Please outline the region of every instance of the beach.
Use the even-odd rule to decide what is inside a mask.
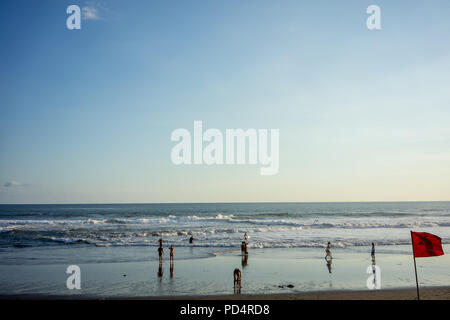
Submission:
[[[270,294],[248,295],[193,296],[174,296],[169,298],[172,300],[176,300],[180,299],[185,300],[417,300],[417,294],[416,289],[388,289],[384,290],[368,291],[369,290],[359,291],[346,290],[326,291],[306,292],[291,294]],[[440,287],[428,288],[430,287],[421,289],[420,294],[420,300],[450,300],[450,287]],[[165,299],[167,298],[153,297],[146,297],[145,299],[153,300]]]
[[[274,249],[257,249],[250,251],[246,266],[238,250],[232,251],[205,258],[183,259],[175,260],[172,274],[167,252],[160,269],[155,250],[151,250],[148,255],[153,257],[146,261],[80,264],[81,274],[81,290],[69,290],[66,286],[66,264],[34,265],[0,265],[0,296],[6,296],[41,298],[49,297],[71,299],[171,299],[176,298],[191,299],[414,299],[416,294],[413,261],[407,246],[394,251],[388,247],[379,247],[376,258],[377,263],[381,271],[381,289],[369,290],[366,283],[371,274],[366,271],[371,265],[369,248],[336,249],[333,254],[331,273],[324,258],[324,250],[316,248]],[[445,286],[450,283],[450,275],[447,267],[450,262],[447,256],[442,256],[418,260],[419,284],[424,293],[423,298],[447,299],[449,291]],[[233,268],[240,268],[242,272],[242,287],[239,294],[235,293],[233,283]],[[446,244],[444,250],[450,249]]]
[[[450,0],[422,1],[279,1],[261,0],[183,1],[109,0],[55,1],[5,0],[1,2],[0,149],[0,300],[6,300],[14,314],[19,310],[38,312],[24,300],[65,300],[62,313],[39,302],[44,317],[81,311],[80,317],[93,314],[75,304],[107,304],[111,314],[123,312],[123,319],[137,314],[152,317],[161,314],[168,319],[212,318],[213,314],[196,312],[215,307],[213,301],[198,303],[191,313],[183,300],[237,300],[248,309],[230,314],[215,312],[217,319],[258,315],[272,319],[287,311],[287,318],[309,316],[340,317],[388,314],[382,303],[366,302],[362,312],[341,300],[403,300],[428,300],[450,300],[450,17]],[[266,313],[257,313],[246,300],[277,300]],[[283,300],[339,300],[338,304],[313,302],[313,312]],[[134,300],[142,301],[143,312],[124,305]],[[430,314],[436,309],[422,308]]]
[[[153,296],[132,298],[126,297],[104,298],[102,299],[111,299],[115,300],[119,299],[144,300],[417,300],[417,294],[416,289],[387,289],[385,290],[369,291],[347,290],[325,291],[280,294],[238,295],[234,294],[226,295],[187,296],[171,296],[163,297]],[[436,287],[430,288],[421,288],[420,295],[420,300],[450,300],[450,287]],[[35,295],[0,295],[0,300],[17,299],[48,300],[83,299],[94,299],[91,297],[77,296],[79,297],[57,296]]]
[[[15,219],[10,208],[2,211],[0,259],[0,296],[5,298],[122,299],[362,299],[413,299],[417,296],[409,228],[416,227],[442,235],[444,252],[450,252],[448,241],[450,203],[410,203],[405,204],[385,204],[279,205],[194,205],[188,206],[174,205],[150,207],[146,206],[91,206],[14,208]],[[419,283],[424,299],[448,299],[450,279],[450,255],[416,259]],[[371,241],[376,242],[376,265],[379,269],[380,289],[369,289],[367,283],[372,274]],[[68,289],[66,282],[69,276],[66,271],[71,264],[80,267],[81,289]],[[233,271],[236,267],[242,271],[242,287],[237,291],[233,285]],[[240,246],[245,231],[250,235],[248,256],[241,255]],[[333,259],[329,262],[325,261],[326,236],[331,242]],[[157,250],[159,238],[163,238],[164,255],[160,265]],[[174,245],[175,260],[172,269],[169,260],[169,245]],[[195,240],[191,245],[188,240],[191,234]],[[17,215],[21,211],[34,213]]]

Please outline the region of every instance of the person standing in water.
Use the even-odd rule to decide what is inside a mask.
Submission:
[[[169,249],[170,251],[170,261],[173,262],[174,258],[174,248],[172,244]]]
[[[332,259],[331,244],[331,242],[328,242],[326,249],[326,255],[325,259]]]
[[[371,252],[372,262],[375,262],[375,245],[376,244],[372,243],[372,247]]]
[[[158,249],[159,259],[160,263],[162,263],[163,253],[164,255],[164,250],[162,246],[161,245]]]
[[[249,238],[248,234],[245,231],[244,237],[244,241],[242,242],[241,251],[244,253],[242,254],[248,255],[248,245],[247,241]]]
[[[248,244],[244,241],[242,241],[241,246],[241,254],[244,255],[248,255]]]
[[[192,244],[193,244],[194,238],[192,235],[189,240],[189,243]]]

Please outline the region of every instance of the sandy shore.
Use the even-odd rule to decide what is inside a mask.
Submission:
[[[81,295],[76,296],[30,295],[0,295],[0,300],[95,300],[417,300],[417,294],[416,289],[385,289],[383,290],[364,291],[354,290],[320,291],[312,292],[292,293],[280,294],[269,294],[249,295],[241,294],[219,295],[189,296],[171,296],[159,297],[153,296],[132,298],[128,297],[113,297],[109,298],[105,297],[100,298],[91,296]],[[434,287],[432,288],[422,288],[420,291],[420,300],[450,300],[450,287]]]
[[[286,294],[272,294],[250,295],[228,295],[206,296],[193,296],[171,297],[169,299],[203,300],[417,300],[417,294],[416,289],[385,289],[387,290],[360,291],[348,290],[330,291],[310,292]],[[420,290],[420,300],[450,300],[450,287],[437,287],[435,288],[424,288]],[[159,299],[161,298],[150,297],[147,299]]]
[[[301,299],[346,299],[392,299],[407,300],[416,298],[414,267],[408,249],[402,246],[379,246],[377,257],[377,264],[382,272],[381,291],[369,291],[366,286],[368,278],[371,274],[370,256],[363,248],[336,248],[332,266],[329,266],[323,258],[323,250],[319,248],[286,248],[253,250],[248,260],[244,263],[239,253],[232,252],[204,258],[196,258],[175,260],[175,269],[171,270],[168,260],[164,260],[161,270],[157,261],[108,262],[79,264],[81,271],[81,290],[69,290],[66,285],[67,277],[65,264],[0,264],[0,298],[62,299],[66,300],[77,299],[166,299]],[[450,263],[450,254],[418,261],[419,284],[423,290],[422,295],[423,299],[450,299],[450,275],[447,270]],[[233,295],[233,270],[237,267],[242,269],[242,291],[240,295]],[[94,248],[92,254],[119,256],[124,252],[116,249]],[[86,252],[80,249],[69,250],[74,257],[85,256]],[[30,252],[29,261],[38,254]],[[186,256],[196,249],[187,249]]]

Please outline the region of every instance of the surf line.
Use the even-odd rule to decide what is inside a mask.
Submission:
[[[225,129],[225,137],[219,129],[214,128],[210,128],[203,132],[203,121],[195,120],[193,128],[193,138],[190,131],[184,128],[179,128],[174,130],[171,135],[171,141],[179,142],[171,149],[171,159],[173,164],[178,165],[182,164],[189,165],[193,164],[198,165],[204,164],[209,165],[223,165],[246,164],[247,159],[250,165],[261,164],[260,175],[274,175],[278,173],[279,169],[279,129],[270,129],[270,152],[269,147],[268,129]],[[203,146],[204,141],[208,143],[204,148]]]

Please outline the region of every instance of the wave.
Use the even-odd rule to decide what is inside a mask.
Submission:
[[[91,218],[76,220],[20,219],[0,219],[0,232],[4,232],[13,229],[21,228],[56,227],[65,226],[73,228],[95,226],[120,225],[129,225],[135,227],[155,227],[166,226],[171,228],[174,226],[183,226],[187,229],[191,229],[200,226],[205,226],[201,223],[206,223],[211,222],[210,226],[216,226],[219,230],[221,224],[234,224],[247,225],[270,226],[285,226],[296,227],[305,229],[314,228],[380,228],[401,228],[424,227],[446,227],[450,226],[450,219],[445,219],[441,217],[435,218],[408,220],[402,218],[396,219],[375,220],[373,219],[357,219],[353,218],[348,220],[338,219],[329,220],[325,219],[311,219],[307,220],[295,219],[244,219],[230,215],[218,214],[214,216],[199,217],[194,215],[192,216],[179,216],[169,215],[164,217],[140,218],[115,218],[95,219]]]
[[[146,241],[106,241],[102,242],[91,239],[78,238],[40,237],[41,241],[58,245],[90,245],[100,247],[144,247],[157,248],[158,244],[154,241],[150,242]],[[272,240],[256,241],[249,241],[249,248],[255,249],[276,248],[326,248],[328,239],[317,239],[310,241],[299,240],[293,241]],[[377,246],[387,246],[410,245],[410,240],[406,238],[404,239],[380,239],[376,241],[372,240],[350,239],[332,241],[333,248],[362,247],[370,247],[371,243],[375,242]],[[221,241],[211,242],[206,241],[190,244],[185,241],[181,242],[171,241],[169,240],[166,242],[178,247],[217,248],[221,250],[215,252],[216,255],[233,251],[240,250],[240,241],[227,241],[222,239]],[[26,247],[32,247],[36,245],[28,244],[19,244],[15,243],[10,246],[19,248]],[[442,244],[450,244],[449,240],[443,240]]]
[[[86,239],[77,239],[65,238],[61,238],[42,236],[44,237],[40,237],[40,240],[45,241],[60,243],[65,244],[92,244],[94,243]]]
[[[38,246],[61,245],[106,246],[156,246],[158,238],[163,238],[178,246],[188,246],[187,238],[192,235],[196,240],[194,246],[229,248],[239,247],[244,232],[251,234],[250,248],[263,248],[323,246],[330,238],[336,240],[336,246],[351,246],[366,245],[378,240],[382,244],[409,244],[409,229],[437,232],[443,239],[444,244],[450,237],[450,218],[440,215],[410,218],[402,217],[393,218],[385,217],[324,217],[294,218],[289,212],[280,212],[275,216],[271,213],[247,214],[218,212],[213,214],[204,215],[199,214],[181,215],[171,213],[155,216],[96,216],[66,219],[62,218],[53,219],[41,217],[37,218],[23,217],[0,219],[0,246]]]

